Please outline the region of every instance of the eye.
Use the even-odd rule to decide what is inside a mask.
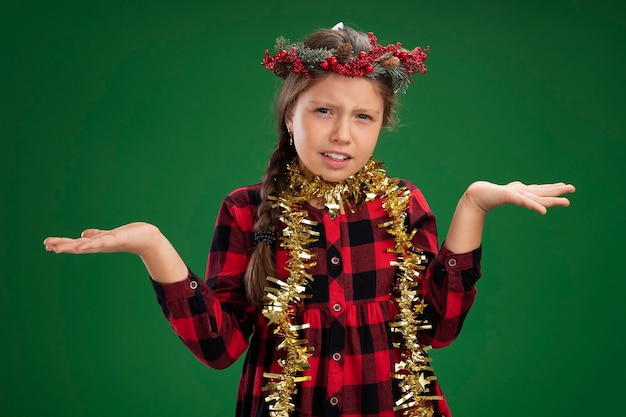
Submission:
[[[361,113],[360,115],[359,113],[357,117],[360,119],[367,120],[371,119],[371,117],[369,115]]]
[[[329,114],[330,112],[331,111],[327,108],[319,108],[318,107],[317,112],[324,114]]]

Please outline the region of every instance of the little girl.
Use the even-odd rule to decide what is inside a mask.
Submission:
[[[174,331],[198,359],[213,368],[226,368],[247,352],[238,393],[236,416],[451,416],[435,375],[427,351],[453,342],[475,297],[475,284],[480,275],[481,238],[486,212],[500,205],[515,204],[544,214],[549,207],[570,205],[562,195],[575,191],[573,186],[562,183],[540,185],[472,183],[459,200],[444,243],[439,248],[434,217],[419,189],[409,181],[388,177],[380,162],[371,158],[382,128],[392,125],[397,92],[404,91],[414,75],[425,72],[426,49],[405,50],[400,44],[380,45],[373,34],[360,33],[340,24],[331,29],[320,30],[304,42],[292,44],[279,37],[274,55],[266,51],[263,66],[285,80],[277,100],[278,141],[262,182],[234,190],[223,200],[212,237],[205,282],[191,271],[155,225],[134,222],[111,230],[87,229],[78,239],[50,237],[44,241],[47,250],[62,253],[131,252],[140,256],[148,270],[162,310]]]

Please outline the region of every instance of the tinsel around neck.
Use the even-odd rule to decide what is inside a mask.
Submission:
[[[345,214],[345,206],[352,207],[374,199],[381,192],[389,188],[390,181],[396,184],[397,180],[388,178],[381,162],[372,158],[355,174],[339,182],[329,182],[318,176],[309,177],[300,167],[297,159],[287,165],[289,180],[288,188],[284,191],[291,196],[291,201],[301,204],[308,202],[312,199],[320,200],[330,212]]]

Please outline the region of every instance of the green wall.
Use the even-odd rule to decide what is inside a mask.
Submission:
[[[223,372],[206,368],[186,351],[163,319],[140,260],[129,254],[72,256],[46,253],[41,243],[47,235],[77,235],[87,227],[108,228],[135,220],[154,222],[165,232],[192,268],[202,275],[218,204],[231,188],[259,181],[274,141],[271,100],[278,81],[258,64],[280,34],[297,41],[315,29],[341,21],[377,34],[382,43],[400,40],[407,47],[430,45],[429,74],[417,78],[401,101],[401,126],[381,139],[376,155],[386,162],[391,175],[408,178],[420,186],[438,217],[442,238],[458,197],[472,180],[543,182],[566,181],[578,186],[570,208],[553,208],[546,217],[514,207],[502,207],[489,214],[484,240],[484,264],[478,299],[457,342],[433,353],[437,373],[456,417],[621,415],[624,380],[624,246],[625,74],[626,8],[617,1],[505,1],[287,2],[226,2],[216,6],[204,1],[3,1],[0,7],[0,161],[2,204],[0,250],[0,416],[179,416],[192,413],[213,416],[232,416],[240,363]]]

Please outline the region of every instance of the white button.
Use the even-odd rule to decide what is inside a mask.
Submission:
[[[191,281],[189,284],[190,289],[195,290],[198,286],[198,285],[197,281]]]
[[[451,268],[452,267],[456,266],[457,262],[455,258],[451,258],[448,260],[448,264]]]
[[[340,361],[342,356],[339,352],[337,352],[332,355],[332,359],[336,361]]]
[[[337,303],[332,306],[334,307],[332,307],[335,312],[337,312],[341,311],[341,307],[342,308],[340,304]]]
[[[331,397],[329,401],[332,406],[336,406],[339,402],[339,399],[337,397],[333,396],[334,397]]]
[[[335,256],[331,258],[331,263],[334,265],[339,265],[340,261],[341,260],[337,257]]]

